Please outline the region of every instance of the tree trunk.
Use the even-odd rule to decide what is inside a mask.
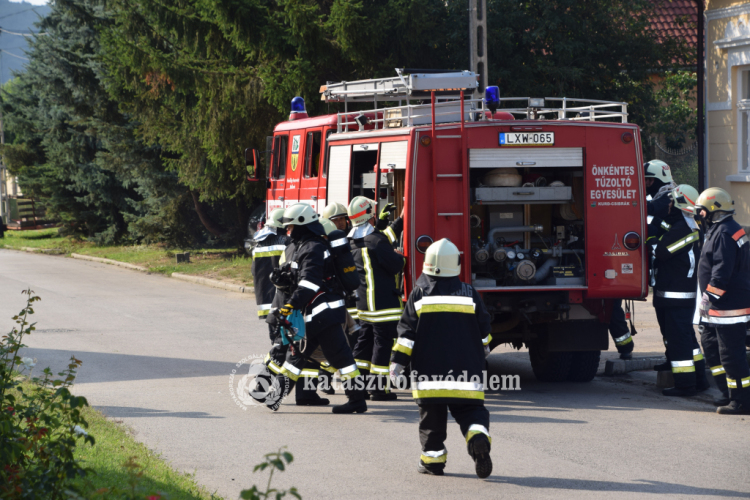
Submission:
[[[190,192],[192,196],[196,212],[201,222],[208,231],[214,236],[218,237],[225,234],[225,230],[216,224],[205,211],[202,203],[200,202],[198,193],[191,190]]]

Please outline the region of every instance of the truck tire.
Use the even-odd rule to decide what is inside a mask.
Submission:
[[[567,380],[575,382],[590,382],[595,377],[599,367],[601,351],[578,351],[572,353],[572,361],[568,375]]]
[[[539,381],[550,382],[561,382],[567,380],[571,367],[573,356],[573,352],[550,352],[547,347],[546,342],[538,340],[533,342],[529,346],[529,355],[533,371],[536,377]]]

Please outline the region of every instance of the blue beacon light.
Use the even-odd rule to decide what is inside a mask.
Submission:
[[[292,99],[291,104],[291,113],[306,113],[304,98],[297,96]]]
[[[493,114],[498,109],[500,102],[500,94],[498,86],[487,86],[485,92],[485,101],[487,106]]]

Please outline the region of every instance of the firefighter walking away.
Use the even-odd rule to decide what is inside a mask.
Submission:
[[[442,475],[447,462],[447,450],[444,444],[446,438],[448,410],[459,425],[466,442],[468,452],[474,461],[477,477],[487,478],[493,469],[490,456],[489,413],[485,407],[482,372],[491,339],[491,319],[478,292],[471,286],[460,281],[460,254],[458,248],[446,238],[433,243],[427,250],[422,273],[410,295],[398,326],[398,339],[391,358],[390,375],[394,384],[399,384],[405,366],[410,363],[413,395],[420,412],[419,432],[422,449],[418,464],[418,471],[425,474]]]

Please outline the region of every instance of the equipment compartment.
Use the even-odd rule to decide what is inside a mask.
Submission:
[[[472,241],[471,254],[472,284],[480,290],[506,289],[512,287],[581,288],[586,286],[584,245],[585,241],[585,227],[583,219],[583,181],[581,168],[535,169],[532,174],[526,168],[517,173],[526,186],[488,186],[483,184],[489,180],[487,169],[471,171],[472,199],[470,220]],[[499,183],[512,181],[513,171],[508,175],[500,174]],[[555,185],[539,185],[541,179]]]

